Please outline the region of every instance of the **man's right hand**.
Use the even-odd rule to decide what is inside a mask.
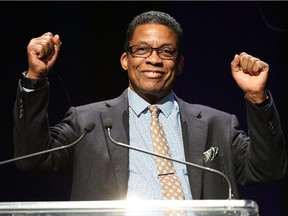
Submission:
[[[37,38],[32,38],[27,47],[28,60],[29,68],[27,74],[27,78],[36,79],[41,79],[45,78],[48,74],[49,70],[52,68],[55,63],[62,44],[59,35],[53,35],[52,33],[48,32]]]

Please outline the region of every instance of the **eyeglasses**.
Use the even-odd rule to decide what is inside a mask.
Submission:
[[[134,46],[130,46],[127,50],[132,56],[133,58],[137,57],[138,58],[148,58],[152,53],[155,50],[160,58],[164,60],[172,60],[176,59],[177,55],[178,55],[178,51],[174,48],[170,46],[164,46],[157,48],[153,48],[149,46],[145,45],[146,46],[140,45],[132,45]]]

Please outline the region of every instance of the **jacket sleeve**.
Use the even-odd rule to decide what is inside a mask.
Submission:
[[[16,99],[14,106],[14,127],[13,131],[14,147],[14,157],[18,157],[34,153],[61,146],[69,143],[69,140],[62,136],[61,130],[56,131],[51,129],[49,125],[48,113],[47,113],[49,101],[49,83],[39,89],[31,91],[26,91],[21,85],[21,80],[19,80]],[[66,150],[63,150],[55,152],[20,160],[16,162],[16,166],[20,169],[25,171],[30,170],[57,170],[70,167],[71,163],[69,152]],[[57,138],[54,138],[53,134],[55,134]],[[75,138],[76,135],[71,138]]]
[[[285,175],[287,163],[287,153],[279,116],[271,94],[268,90],[270,101],[265,107],[259,107],[246,100],[247,113],[248,133],[249,137],[246,139],[247,143],[243,145],[236,145],[238,154],[237,153],[238,160],[235,160],[237,173],[236,174],[239,185],[240,184],[263,182],[268,182],[281,179]],[[233,143],[237,143],[242,138],[236,137]]]

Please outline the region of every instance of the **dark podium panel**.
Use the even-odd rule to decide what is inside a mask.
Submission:
[[[251,200],[189,200],[179,201],[143,200],[126,200],[120,201],[67,201],[53,202],[49,201],[43,202],[4,202],[0,203],[0,215],[10,216],[34,216],[38,215],[53,216],[64,216],[68,215],[77,216],[77,215],[98,216],[102,215],[109,216],[145,216],[143,215],[152,216],[161,215],[166,216],[170,215],[177,216],[242,216],[258,216],[259,214],[257,203]]]

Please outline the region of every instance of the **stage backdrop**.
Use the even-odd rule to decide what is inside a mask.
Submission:
[[[288,24],[287,14],[288,4],[284,2],[198,2],[188,1],[178,2],[169,1],[121,2],[117,1],[95,2],[91,1],[85,2],[70,1],[58,2],[11,2],[0,2],[1,49],[0,53],[1,65],[1,97],[2,123],[0,161],[6,160],[13,157],[13,118],[12,113],[18,79],[23,71],[27,69],[26,47],[30,39],[49,31],[60,35],[63,45],[59,58],[50,76],[51,91],[49,115],[52,125],[60,120],[71,105],[79,105],[114,97],[119,95],[128,85],[127,75],[121,68],[119,58],[123,51],[123,46],[125,31],[129,21],[136,15],[147,10],[161,10],[169,13],[181,23],[184,31],[184,48],[182,53],[185,57],[185,65],[183,75],[179,77],[174,92],[180,97],[192,103],[199,103],[214,107],[237,115],[243,129],[247,131],[245,107],[243,94],[234,81],[230,72],[230,63],[236,53],[244,51],[265,60],[270,66],[270,71],[268,87],[272,92],[279,111],[287,141],[287,109],[288,96],[285,88],[287,72]],[[23,173],[16,169],[15,164],[8,164],[0,167],[0,201],[25,201],[68,200],[71,183],[71,175],[67,173],[50,174],[46,173]],[[260,216],[282,216],[286,212],[287,188],[284,183],[287,178],[282,181],[271,184],[246,186],[241,188],[242,199],[253,199],[260,205]]]

